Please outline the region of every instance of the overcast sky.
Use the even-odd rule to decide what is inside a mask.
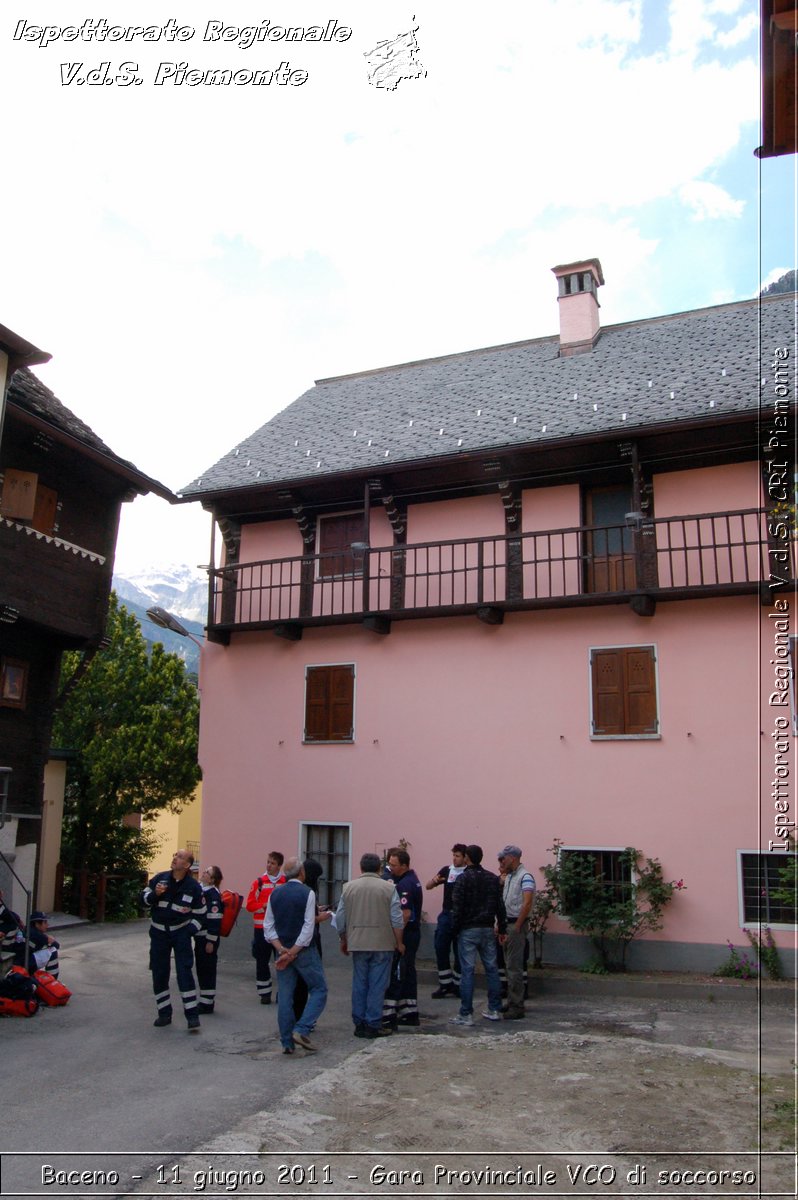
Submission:
[[[795,156],[759,161],[758,0],[496,0],[490,7],[464,0],[260,4],[242,0],[115,3],[109,24],[164,27],[169,18],[195,31],[187,41],[103,42],[54,37],[48,47],[19,36],[19,21],[65,28],[110,12],[61,0],[2,5],[0,99],[5,131],[0,321],[54,355],[36,374],[120,455],[177,492],[318,378],[556,332],[555,263],[600,257],[607,283],[600,293],[603,325],[745,298],[795,263]],[[208,562],[209,520],[197,504],[178,508],[152,498],[125,505],[116,566],[128,573],[156,564]],[[285,61],[308,76],[303,85],[229,86],[154,84],[162,63],[252,71],[276,69]],[[402,81],[392,92],[369,85],[367,51],[415,26],[424,78]],[[207,41],[205,27],[223,13],[226,26],[348,25],[351,38],[328,42]],[[76,78],[107,60],[115,77],[122,63],[135,63],[141,84],[80,85]]]

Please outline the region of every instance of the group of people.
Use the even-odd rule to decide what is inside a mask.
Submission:
[[[405,847],[392,847],[383,860],[373,852],[362,855],[359,876],[345,884],[335,913],[318,903],[318,882],[323,870],[315,860],[286,859],[276,850],[267,855],[266,872],[254,880],[245,905],[254,918],[252,953],[255,960],[257,994],[262,1004],[273,1003],[272,960],[279,979],[277,1024],[284,1054],[316,1050],[310,1038],[327,1001],[327,988],[322,961],[319,924],[331,919],[339,937],[341,951],[352,959],[352,1019],[356,1038],[388,1037],[399,1026],[419,1025],[416,961],[420,940],[423,890]],[[459,997],[459,1012],[451,1018],[453,1024],[472,1027],[475,965],[479,956],[486,975],[488,998],[482,1017],[491,1021],[523,1019],[528,929],[536,885],[517,845],[507,844],[498,854],[498,874],[483,868],[483,848],[475,844],[455,843],[451,860],[425,885],[428,890],[444,886],[443,904],[434,935],[439,985],[432,998]],[[191,876],[193,857],[181,849],[173,857],[171,870],[154,876],[142,896],[152,911],[150,960],[157,1010],[156,1027],[172,1023],[168,965],[173,952],[184,1013],[190,1031],[198,1030],[200,1013],[213,1012],[222,903],[218,887],[222,876],[217,866],[204,871],[199,882]],[[196,961],[199,998],[191,969]]]
[[[58,978],[60,968],[58,954],[60,944],[49,931],[49,919],[46,913],[38,909],[31,913],[28,930],[19,915],[6,906],[2,892],[0,892],[0,944],[3,950],[7,950],[13,953],[13,965],[24,968],[32,974],[39,970],[45,970],[55,978]]]

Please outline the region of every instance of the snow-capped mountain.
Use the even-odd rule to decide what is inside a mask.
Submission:
[[[196,568],[184,565],[155,566],[144,572],[126,575],[114,573],[113,585],[119,597],[136,603],[144,608],[155,606],[162,607],[177,617],[203,623],[207,615],[208,583],[206,574]]]

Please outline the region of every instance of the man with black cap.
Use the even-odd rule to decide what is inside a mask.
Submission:
[[[59,961],[58,957],[59,943],[48,932],[48,915],[38,910],[31,913],[29,935],[26,948],[24,930],[18,931],[14,954],[14,965],[23,966],[32,973],[38,970],[45,970],[57,979],[59,972]]]
[[[517,845],[508,844],[497,855],[503,878],[503,898],[507,916],[507,936],[503,949],[507,978],[507,990],[508,1004],[505,1017],[510,1020],[524,1019],[524,988],[525,956],[530,916],[535,890],[535,880],[521,862],[522,851]]]

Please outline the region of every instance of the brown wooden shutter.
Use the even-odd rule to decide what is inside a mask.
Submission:
[[[353,734],[354,665],[307,668],[306,677],[305,741],[352,741]]]
[[[327,724],[328,668],[308,668],[306,674],[305,741],[311,741],[326,740]]]
[[[593,695],[593,734],[618,735],[624,733],[623,669],[622,650],[618,648],[591,650],[591,668]]]
[[[593,699],[593,734],[608,736],[655,734],[659,731],[656,697],[655,655],[653,646],[609,648],[591,651],[591,668]]]
[[[655,659],[654,646],[624,648],[624,667],[626,702],[625,711],[625,733],[630,734],[649,734],[658,732],[658,722],[656,697]]]
[[[349,665],[330,668],[329,723],[328,727],[330,740],[352,740],[353,734],[354,667]]]
[[[35,506],[31,524],[34,529],[47,535],[52,535],[54,530],[58,499],[57,494],[54,490],[39,485],[36,494]]]

